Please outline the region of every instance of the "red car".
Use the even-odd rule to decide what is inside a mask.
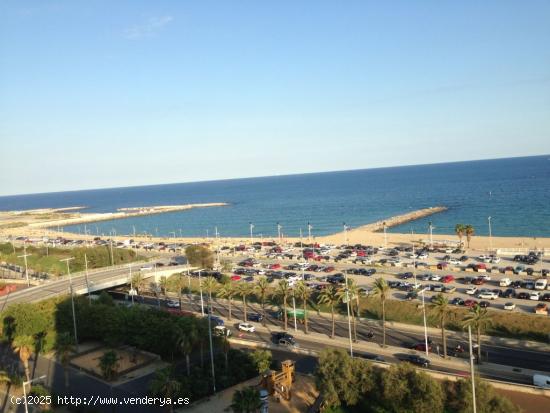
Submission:
[[[452,275],[447,275],[443,277],[441,281],[444,283],[449,283],[455,280],[454,276]]]
[[[487,268],[485,264],[483,263],[480,263],[476,264],[476,269],[479,270],[486,270]]]
[[[280,267],[282,266],[278,263],[274,263],[274,264],[269,265],[269,269],[274,270],[282,268]]]
[[[241,276],[237,275],[233,275],[232,277],[231,275],[231,280],[233,281],[237,281],[241,280]]]
[[[324,271],[324,272],[328,273],[334,271],[335,268],[333,266],[329,266],[325,268]]]
[[[472,281],[472,284],[477,285],[483,285],[485,282],[486,281],[482,278],[477,278]]]
[[[413,345],[411,348],[412,349],[419,351],[425,352],[426,350],[426,346],[424,342],[420,342]],[[429,343],[428,346],[428,352],[432,351],[432,347]]]
[[[478,304],[476,300],[469,299],[464,301],[464,306],[469,307],[469,308],[473,307]]]

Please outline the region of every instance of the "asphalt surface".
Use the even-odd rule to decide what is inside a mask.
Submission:
[[[482,343],[482,361],[525,369],[541,370],[550,372],[550,358],[549,353],[498,346]],[[400,331],[387,326],[386,331],[386,344],[390,346],[401,347],[405,353],[414,343],[424,343],[424,335],[414,331]],[[375,321],[362,320],[357,322],[357,337],[359,341],[382,344],[382,327]],[[310,331],[330,336],[332,326],[330,314],[317,315],[315,311],[308,311],[308,325]],[[235,302],[232,307],[232,322],[226,325],[236,334],[238,324],[243,318],[242,302]],[[182,303],[183,309],[201,313],[200,298],[184,296]],[[227,319],[228,313],[228,303],[224,300],[219,302],[213,299],[212,306],[214,315],[219,315]],[[454,333],[448,332],[447,344],[449,355],[459,343],[463,348],[468,348],[468,343],[461,338],[457,339],[453,337]],[[337,319],[335,325],[335,334],[340,337],[349,337],[347,320]],[[244,338],[261,342],[270,342],[270,337],[260,332],[245,333]],[[283,329],[283,323],[268,311],[266,319],[266,326]],[[443,351],[441,336],[430,336],[433,342],[432,346],[434,350],[439,346],[441,355]],[[248,306],[247,314],[256,313],[261,314],[261,306],[251,302]],[[157,307],[158,301],[153,298],[143,297],[143,303]],[[313,342],[307,344],[313,349],[326,347],[326,345]],[[290,317],[288,329],[291,334],[294,329],[294,322]],[[303,324],[297,323],[298,330],[303,330]],[[371,331],[375,336],[370,340],[368,336]],[[165,307],[165,300],[161,300],[161,306]]]

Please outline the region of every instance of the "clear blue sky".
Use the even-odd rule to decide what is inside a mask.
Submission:
[[[2,1],[0,5],[0,195],[335,170],[550,153],[550,1],[542,1],[244,1],[112,1]]]

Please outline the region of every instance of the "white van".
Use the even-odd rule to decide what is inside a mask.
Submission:
[[[537,387],[548,389],[550,389],[550,376],[536,374],[534,375],[533,376],[533,385]]]
[[[547,287],[547,283],[548,283],[546,279],[538,279],[535,283],[535,284],[534,288],[537,290],[543,290]]]

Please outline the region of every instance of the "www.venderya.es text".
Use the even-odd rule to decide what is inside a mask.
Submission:
[[[68,406],[90,406],[113,405],[154,405],[162,407],[167,406],[178,406],[187,405],[191,402],[189,398],[173,398],[151,397],[114,397],[92,396],[86,397],[64,396],[36,396],[18,397],[12,396],[10,400],[12,404],[19,405],[25,404],[25,398],[27,405],[50,405],[53,403],[59,406],[65,405]]]

